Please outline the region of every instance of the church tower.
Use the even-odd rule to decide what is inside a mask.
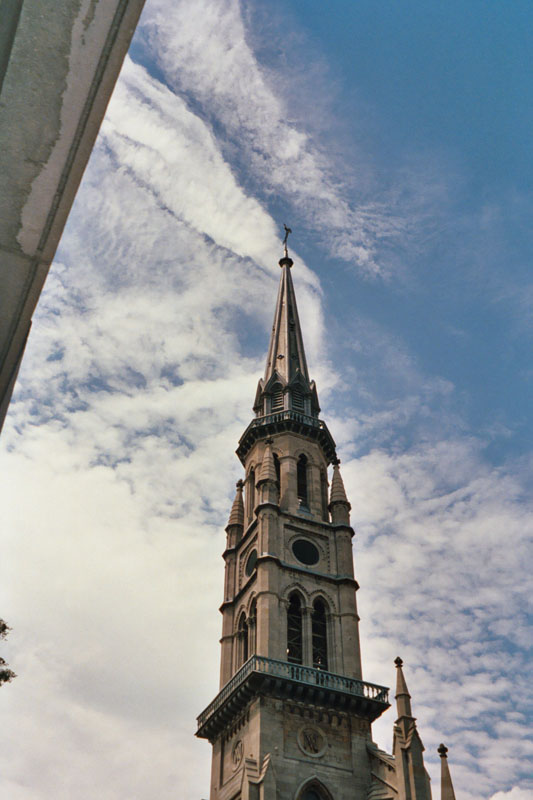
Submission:
[[[281,277],[264,378],[259,381],[253,408],[255,415],[238,442],[237,454],[244,468],[244,480],[239,480],[226,531],[225,571],[219,693],[198,718],[197,736],[208,739],[213,747],[210,800],[423,800],[431,800],[429,781],[422,762],[423,747],[417,735],[400,662],[395,755],[386,755],[371,742],[371,723],[389,707],[388,689],[362,680],[352,543],[350,511],[331,434],[319,415],[320,410],[316,385],[309,377],[291,273],[293,263],[286,252],[280,261]],[[328,483],[328,467],[332,467],[331,488]],[[403,762],[398,771],[396,749]]]

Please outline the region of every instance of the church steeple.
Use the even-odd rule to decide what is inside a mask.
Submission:
[[[287,253],[278,261],[282,271],[270,340],[264,378],[259,381],[254,406],[254,410],[258,416],[278,411],[291,410],[317,418],[320,410],[315,384],[309,377],[305,352],[291,272],[293,262]]]
[[[315,384],[309,378],[288,253],[286,227],[285,254],[279,263],[282,271],[265,372],[259,383],[254,406],[255,415],[239,441],[237,452],[245,474],[239,483],[226,531],[224,600],[220,608],[222,618],[220,692],[198,717],[198,736],[209,739],[213,746],[210,800],[329,800],[339,798],[392,798],[396,800],[431,800],[430,783],[423,763],[423,750],[400,660],[396,658],[398,718],[394,727],[394,755],[383,754],[371,741],[371,723],[389,707],[387,688],[363,681],[352,545],[351,508],[341,476],[333,438],[320,418]],[[333,465],[331,491],[328,498],[328,466]],[[446,778],[444,800],[454,800]]]
[[[240,439],[237,454],[244,465],[251,448],[258,439],[283,431],[290,431],[310,437],[318,442],[328,465],[336,460],[335,443],[325,423],[318,418],[320,409],[315,382],[309,376],[291,271],[293,263],[285,248],[285,255],[278,261],[282,270],[264,377],[259,380],[253,407],[255,417]],[[327,499],[322,504],[326,513]]]
[[[276,371],[288,384],[299,372],[308,384],[309,378],[302,335],[291,272],[293,261],[288,257],[283,257],[279,263],[282,271],[272,329],[264,379],[264,383],[268,382]]]

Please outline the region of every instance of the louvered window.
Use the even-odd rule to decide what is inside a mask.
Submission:
[[[273,411],[283,410],[284,402],[283,391],[277,389],[273,392],[272,399],[272,403],[271,407]]]
[[[305,406],[304,397],[302,393],[299,389],[294,389],[292,393],[292,405],[293,409],[298,411],[305,412]]]

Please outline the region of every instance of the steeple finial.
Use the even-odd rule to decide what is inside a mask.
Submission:
[[[284,240],[283,238],[284,254],[284,258],[287,259],[289,258],[288,253],[288,236],[292,233],[292,229],[290,228],[284,223],[285,235]]]
[[[403,662],[401,658],[397,657],[394,662],[397,669],[397,681],[395,698],[397,702],[397,709],[398,719],[405,717],[412,717],[412,713],[410,700],[410,696],[402,670]]]
[[[447,755],[448,749],[444,744],[440,744],[437,751],[441,759],[441,800],[455,800],[455,795],[450,773],[448,764]]]

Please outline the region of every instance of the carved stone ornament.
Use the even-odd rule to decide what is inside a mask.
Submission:
[[[233,767],[233,769],[237,769],[241,763],[243,758],[243,742],[239,738],[234,744],[232,750],[231,756]]]
[[[327,746],[327,738],[323,731],[318,727],[309,725],[304,725],[298,732],[297,738],[299,747],[305,755],[317,758],[323,755]]]

